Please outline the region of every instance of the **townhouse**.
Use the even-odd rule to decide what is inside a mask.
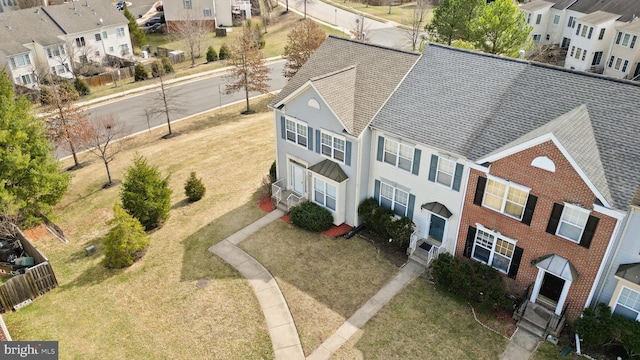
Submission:
[[[278,178],[273,194],[289,192],[300,201],[309,200],[333,210],[335,223],[358,224],[357,205],[369,196],[398,215],[411,217],[416,227],[408,252],[412,258],[425,259],[444,251],[492,266],[502,274],[511,292],[527,299],[517,315],[541,334],[559,332],[566,319],[575,319],[585,307],[596,301],[613,302],[616,311],[631,316],[640,314],[640,245],[637,239],[640,172],[634,160],[637,156],[640,109],[624,99],[640,96],[640,87],[633,82],[430,44],[417,61],[409,53],[397,53],[406,63],[381,55],[391,50],[330,37],[316,52],[272,104],[276,121]],[[370,105],[371,90],[380,85],[364,81],[357,76],[388,77],[392,71],[394,81],[385,88],[355,132],[344,119]],[[345,139],[344,154],[351,152],[350,163],[333,157],[337,135]],[[327,201],[334,194],[339,206]],[[368,70],[358,76],[362,64]],[[301,174],[300,186],[294,183]]]
[[[13,11],[3,14],[0,20],[0,63],[5,69],[17,85],[36,87],[41,78],[52,75],[67,78],[73,78],[79,67],[90,62],[103,63],[108,55],[126,58],[133,58],[132,47],[126,18],[109,3],[95,0],[87,1],[81,3],[75,2],[45,7],[39,7]]]
[[[217,26],[232,26],[234,14],[240,17],[244,16],[248,19],[251,19],[251,5],[249,1],[243,0],[184,0],[180,1],[167,1],[163,3],[165,20],[169,31],[178,31],[185,26],[184,23],[193,22],[212,30]]]

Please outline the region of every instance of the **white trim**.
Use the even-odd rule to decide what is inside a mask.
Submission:
[[[476,161],[477,164],[481,164],[487,162],[492,162],[525,150],[548,141],[552,141],[556,146],[589,188],[594,194],[606,207],[611,208],[611,204],[605,199],[603,195],[595,186],[560,142],[553,133],[548,133],[520,144],[501,151],[499,152]]]
[[[441,246],[444,245],[447,239],[447,232],[449,227],[449,223],[448,219],[430,211],[426,211],[427,214],[426,219],[426,225],[424,233],[424,238],[429,238],[430,234],[431,216],[435,216],[445,221],[445,223],[443,231],[443,239],[439,240],[441,241]]]
[[[455,173],[457,165],[457,162],[445,156],[442,156],[438,154],[437,157],[436,172],[435,174],[434,183],[443,187],[450,190],[454,187],[453,186],[455,178]],[[452,173],[450,174],[451,178],[451,181],[449,185],[444,184],[438,181],[438,176],[441,171],[440,170],[441,160],[443,160],[447,162],[454,164],[453,165]],[[447,174],[443,171],[442,172],[443,174]]]
[[[13,341],[7,328],[2,315],[0,315],[0,327],[1,331],[3,331],[8,342],[9,341]]]
[[[559,298],[556,305],[555,314],[561,315],[566,299],[568,295],[569,289],[573,281],[568,280],[550,272],[538,267],[538,273],[534,284],[534,288],[529,299],[532,303],[536,303],[537,298],[538,298],[542,283],[544,279],[544,274],[548,273],[561,279],[565,282]]]
[[[485,205],[485,200],[488,193],[488,189],[489,183],[486,184],[484,193],[482,199],[482,207],[489,209],[502,214],[511,218],[521,221],[524,215],[528,201],[529,195],[531,189],[527,187],[510,181],[505,179],[500,178],[490,174],[487,174],[487,179],[501,184],[505,186],[504,193],[502,197],[501,208],[497,209]],[[511,188],[527,193],[524,204],[522,206],[522,214],[518,217],[510,214],[505,211],[508,200],[509,192]],[[495,194],[491,194],[492,196],[496,196]]]
[[[487,167],[481,165],[469,160],[466,160],[466,167],[476,170],[485,174],[489,174],[490,169]]]
[[[405,207],[405,212],[403,216],[408,216],[410,199],[411,195],[410,191],[407,191],[397,186],[392,185],[392,184],[381,179],[380,182],[380,188],[378,196],[378,204],[382,206],[383,190],[382,192],[383,184],[392,188],[393,192],[393,198],[391,199],[385,196],[384,198],[391,201],[391,205],[390,209],[395,213],[395,207],[396,203],[400,205]],[[407,201],[405,205],[396,200],[398,190],[407,194]]]
[[[328,210],[333,213],[337,213],[339,205],[339,184],[334,181],[319,174],[312,172],[311,177],[311,188],[309,192],[310,193],[311,201],[320,206]],[[322,204],[316,201],[315,197],[315,193],[316,189],[315,184],[316,179],[324,183],[324,188],[322,191],[325,200],[325,204]],[[326,203],[326,199],[331,197],[327,193],[327,185],[333,186],[335,190],[335,202],[334,209],[327,207]]]
[[[619,211],[621,210],[611,209],[597,204],[593,204],[593,211],[614,218],[618,220],[624,219],[624,218],[627,214],[627,212]]]
[[[284,137],[285,142],[292,143],[301,147],[308,150],[309,142],[310,141],[309,136],[309,127],[308,123],[291,116],[285,114],[284,132],[285,138]],[[299,137],[297,125],[303,125],[306,129],[306,133],[303,135],[306,139],[306,145],[301,145],[298,141],[298,135]],[[288,134],[287,121],[290,121],[296,124],[295,134],[296,138],[295,141],[289,139]]]
[[[470,259],[483,263],[491,267],[504,274],[508,274],[511,268],[513,257],[515,253],[515,249],[517,246],[517,240],[507,237],[496,231],[488,229],[480,224],[477,224],[476,233],[474,237],[474,242],[471,250]],[[514,246],[513,251],[509,260],[506,270],[503,270],[493,266],[493,260],[496,253],[503,257],[507,257],[504,255],[496,252],[496,248],[498,240],[506,241]],[[481,260],[474,257],[476,246],[480,246],[486,250],[487,248],[476,244],[478,237],[478,232],[480,231],[486,233],[493,237],[493,241],[491,249],[489,249],[490,254],[488,259],[486,263]]]
[[[558,221],[558,225],[556,229],[555,235],[561,238],[571,241],[571,242],[579,244],[581,240],[584,233],[585,228],[588,221],[588,217],[591,213],[591,210],[582,207],[577,205],[568,203],[564,203],[563,210],[561,215]],[[586,221],[580,226],[581,228],[580,234],[577,239],[572,239],[561,234],[560,233],[560,229],[563,222],[569,224],[567,225],[578,227],[578,225],[570,223],[567,221],[562,221],[565,214],[565,210],[568,208],[580,212],[587,215]]]
[[[640,291],[635,290],[623,284],[621,284],[620,289],[617,294],[614,304],[616,304],[611,309],[612,315],[614,312],[616,307],[619,305],[619,301],[621,294],[624,289],[627,289],[632,292],[640,294]],[[637,309],[632,309],[625,305],[620,304],[622,306],[638,313],[635,320],[637,321],[640,320],[640,309],[636,310]]]
[[[400,139],[385,136],[384,139],[382,155],[382,163],[397,169],[413,174],[413,169],[415,157],[416,145],[405,142]],[[402,146],[413,149],[410,160],[409,158],[410,166],[408,170],[403,168],[399,166],[401,155],[401,150]],[[395,154],[396,158],[395,164],[391,164],[385,160],[385,156],[388,151],[386,149],[386,145],[387,141],[389,141],[397,144],[397,153]],[[402,157],[403,159],[407,159],[406,157]]]
[[[319,154],[326,158],[330,159],[330,160],[345,164],[346,162],[346,143],[347,141],[345,137],[341,135],[337,135],[334,132],[320,128],[320,149],[318,149]],[[323,142],[322,135],[325,134],[331,136],[332,140],[331,148],[331,155],[324,154],[323,149]],[[335,157],[336,146],[335,148],[335,139],[343,141],[343,158],[344,159],[340,160]]]

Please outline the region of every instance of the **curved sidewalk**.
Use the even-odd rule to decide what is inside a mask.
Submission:
[[[215,254],[234,267],[244,277],[249,281],[256,295],[265,317],[274,352],[275,359],[290,360],[304,360],[305,358],[301,345],[296,327],[286,302],[275,280],[265,267],[248,254],[236,246],[238,244],[252,234],[285,214],[280,210],[274,210],[266,215],[217,244],[209,248],[209,251]]]

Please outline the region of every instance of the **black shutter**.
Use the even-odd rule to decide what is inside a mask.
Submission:
[[[459,163],[456,163],[455,171],[454,175],[453,186],[452,185],[453,190],[458,191],[460,190],[461,183],[463,170],[465,166]]]
[[[514,252],[512,259],[510,268],[508,272],[508,276],[513,279],[515,279],[518,271],[523,253],[523,249],[519,247],[516,246]]]
[[[587,222],[580,241],[579,245],[584,247],[588,249],[589,248],[597,226],[600,218],[590,215]]]
[[[429,181],[435,182],[437,169],[438,161],[438,156],[432,153],[430,163],[430,168],[428,178]]]
[[[345,165],[350,166],[351,166],[352,147],[352,143],[350,141],[346,141],[345,156]]]
[[[374,198],[379,205],[380,190],[381,184],[379,180],[375,180],[374,183]]]
[[[530,194],[529,194],[527,202],[525,207],[523,216],[521,221],[523,224],[530,225],[532,220],[532,218],[537,201],[538,197]]]
[[[473,245],[475,240],[476,232],[476,228],[469,226],[468,230],[467,237],[463,251],[463,256],[469,258],[471,257]]]
[[[421,157],[421,150],[416,148],[415,150],[414,148],[414,154],[412,170],[412,174],[417,175],[419,174],[419,168]]]
[[[308,137],[307,141],[308,147],[309,150],[313,151],[313,128],[309,127],[308,128]]]
[[[321,131],[318,129],[316,129],[316,147],[315,151],[316,153],[320,153],[321,151]]]
[[[377,161],[383,161],[384,143],[384,137],[380,136],[378,137],[377,154]]]
[[[413,220],[413,216],[415,203],[415,195],[411,194],[409,194],[408,208],[407,217],[412,220]]]
[[[479,176],[478,178],[476,190],[473,203],[476,205],[481,206],[483,197],[485,190],[487,179],[486,177]]]
[[[554,204],[548,224],[546,231],[548,233],[555,235],[560,219],[561,218],[564,206],[562,204],[554,203]]]
[[[281,137],[284,139],[286,139],[286,124],[285,117],[283,116],[281,116]]]

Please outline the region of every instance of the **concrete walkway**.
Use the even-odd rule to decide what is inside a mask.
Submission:
[[[265,267],[248,254],[236,246],[238,244],[249,236],[268,224],[284,215],[281,210],[274,210],[221,242],[211,247],[209,251],[215,254],[234,267],[244,277],[249,281],[256,295],[265,317],[276,360],[300,360],[305,359],[296,327],[286,302],[275,280]]]
[[[411,261],[401,268],[397,275],[380,290],[359,309],[344,323],[339,328],[336,332],[332,335],[306,359],[311,360],[327,360],[352,336],[361,328],[385,305],[411,281],[425,271],[425,267],[417,262]]]
[[[540,342],[540,338],[525,329],[517,328],[511,338],[507,347],[500,358],[500,360],[527,360],[535,350]]]

